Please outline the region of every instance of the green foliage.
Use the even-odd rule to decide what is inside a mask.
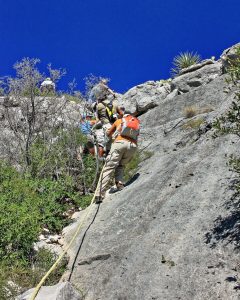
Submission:
[[[16,262],[10,266],[4,264],[0,264],[0,300],[11,300],[16,299],[16,296],[28,289],[33,287],[37,285],[41,279],[57,259],[56,255],[52,253],[46,249],[42,248],[32,257],[32,261],[28,264],[20,264]],[[64,272],[65,268],[67,264],[67,260],[65,257],[61,262],[58,268],[52,272],[46,281],[46,285],[53,285],[57,283],[61,277]]]
[[[84,141],[84,138],[78,129],[79,128],[72,128],[65,130],[62,128],[54,130],[48,140],[40,137],[35,141],[30,150],[31,158],[31,164],[29,167],[29,171],[33,177],[47,177],[55,175],[57,178],[58,175],[69,174],[71,173],[71,168],[78,167],[80,168],[78,163],[76,159],[76,150],[79,145]]]
[[[183,71],[183,69],[191,66],[200,62],[201,60],[201,56],[196,53],[186,51],[188,52],[182,52],[173,59],[173,63],[174,67],[171,69],[171,73],[173,77],[179,74],[182,69]]]
[[[34,178],[30,176],[24,176],[5,164],[1,162],[0,191],[0,261],[8,261],[19,260],[26,261],[32,256],[32,247],[43,227],[47,227],[52,232],[58,232],[69,223],[69,219],[64,216],[64,212],[73,207],[76,208],[80,206],[84,208],[89,204],[89,196],[81,196],[70,177],[58,180],[54,180],[45,178]]]
[[[96,163],[95,159],[91,156],[87,156],[83,158],[83,165],[76,158],[76,149],[85,139],[81,134],[78,129],[57,129],[50,140],[39,138],[33,143],[30,149],[31,159],[31,163],[27,169],[20,173],[6,163],[0,161],[0,264],[1,270],[9,269],[10,274],[4,271],[0,274],[0,299],[14,299],[7,297],[18,290],[18,285],[29,288],[35,285],[48,267],[36,268],[35,255],[33,249],[33,243],[37,241],[39,235],[43,228],[48,228],[51,233],[59,233],[65,226],[69,224],[70,220],[66,215],[66,211],[73,211],[78,209],[79,207],[84,208],[90,204],[91,199],[91,195],[83,195],[83,192],[91,187],[95,175]],[[62,272],[60,267],[57,268],[58,275]],[[8,280],[15,282],[9,285]],[[32,264],[34,260],[34,269],[32,269]],[[41,260],[39,259],[38,266]]]
[[[5,162],[0,162],[0,292],[0,299],[14,299],[13,294],[21,288],[28,288],[34,286],[56,259],[50,253],[40,251],[37,256],[32,247],[45,227],[52,233],[59,233],[71,220],[69,216],[80,207],[84,208],[89,205],[92,197],[88,193],[93,184],[96,171],[96,159],[90,155],[77,159],[79,146],[86,142],[86,137],[84,137],[76,126],[74,118],[63,126],[61,120],[65,123],[64,108],[68,100],[73,101],[79,100],[75,93],[66,100],[66,96],[59,106],[55,107],[54,98],[48,99],[44,98],[51,96],[57,99],[58,95],[52,91],[40,91],[39,86],[45,76],[39,72],[37,65],[40,60],[27,58],[15,64],[16,78],[7,78],[7,84],[6,93],[18,100],[20,110],[26,118],[20,122],[17,115],[8,110],[8,122],[18,129],[15,136],[16,144],[19,144],[19,149],[14,149],[16,156],[14,164],[18,166],[18,171]],[[50,77],[56,82],[60,79],[64,72],[60,70],[54,70],[49,66]],[[62,271],[58,266],[55,278],[59,277]],[[12,155],[8,156],[8,163],[12,162]],[[52,284],[51,278],[46,284]]]

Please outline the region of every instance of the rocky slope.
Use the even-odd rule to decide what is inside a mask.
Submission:
[[[214,131],[212,127],[212,121],[226,110],[233,98],[233,92],[228,94],[224,93],[226,76],[223,72],[223,61],[209,61],[187,71],[170,82],[149,82],[135,87],[122,96],[122,100],[128,108],[140,111],[140,118],[142,126],[140,148],[151,151],[153,155],[142,163],[134,179],[123,191],[108,196],[100,206],[96,219],[89,229],[80,250],[70,282],[82,293],[75,299],[97,300],[124,300],[149,299],[170,300],[177,299],[192,300],[239,299],[239,242],[235,232],[238,220],[231,219],[231,209],[227,209],[226,205],[231,199],[234,192],[231,186],[235,175],[227,167],[228,156],[233,153],[240,154],[239,139],[231,135],[214,138]],[[72,258],[77,251],[83,235],[82,231],[70,253]],[[196,115],[190,118],[185,118],[185,109],[193,105]],[[77,221],[66,232],[66,242],[69,238],[77,225]],[[97,209],[96,205],[91,208],[89,223]],[[42,297],[40,293],[37,299],[48,299]]]

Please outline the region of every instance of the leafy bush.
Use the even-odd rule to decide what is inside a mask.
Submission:
[[[73,211],[78,209],[79,207],[84,208],[90,204],[91,199],[91,195],[84,194],[85,189],[88,190],[91,186],[95,176],[96,162],[92,156],[83,157],[83,166],[76,158],[76,147],[85,140],[77,129],[70,129],[66,130],[58,129],[50,142],[39,138],[33,143],[30,149],[31,157],[31,164],[24,170],[21,173],[5,162],[0,162],[0,264],[1,270],[9,270],[9,272],[3,271],[0,275],[0,299],[12,299],[12,295],[19,289],[18,284],[22,288],[26,287],[29,288],[36,284],[47,267],[40,270],[36,268],[35,258],[35,254],[33,250],[33,245],[37,240],[39,235],[44,227],[49,229],[51,233],[59,233],[63,227],[69,224],[70,220],[66,215],[66,211]],[[58,267],[56,272],[61,273],[61,268]],[[32,269],[32,263],[34,260],[34,269]]]
[[[173,63],[174,67],[171,69],[171,73],[173,77],[179,74],[182,69],[183,71],[183,69],[191,66],[200,62],[201,60],[201,56],[196,53],[186,51],[188,52],[182,52],[173,59]]]
[[[79,192],[72,181],[71,177],[60,180],[54,180],[43,178],[34,178],[22,175],[12,168],[1,162],[0,191],[0,261],[21,260],[26,261],[31,257],[33,244],[37,239],[43,227],[47,227],[52,232],[58,232],[69,223],[69,219],[64,216],[64,212],[73,207],[85,207],[89,202],[89,196],[81,196]]]
[[[20,264],[16,262],[10,266],[4,264],[0,264],[0,300],[11,300],[16,299],[16,296],[24,292],[24,291],[37,285],[41,279],[57,259],[56,255],[50,252],[49,250],[42,248],[33,256],[31,263],[27,264]],[[65,257],[61,262],[58,268],[53,271],[50,275],[46,281],[46,285],[52,285],[57,284],[59,280],[64,272],[67,264],[67,260]]]

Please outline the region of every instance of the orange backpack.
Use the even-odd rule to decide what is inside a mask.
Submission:
[[[121,127],[119,132],[121,136],[130,138],[137,141],[138,136],[140,131],[140,123],[139,119],[130,115],[128,115],[122,118],[122,120]]]

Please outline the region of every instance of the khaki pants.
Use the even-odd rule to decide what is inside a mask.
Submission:
[[[109,138],[106,133],[109,128],[111,128],[111,124],[109,123],[102,125],[102,128],[95,130],[96,139],[97,139],[99,145],[104,147],[106,149],[104,150],[110,151],[112,142],[112,138]]]
[[[104,196],[105,193],[107,189],[107,186],[110,180],[111,180],[111,176],[115,170],[115,180],[116,182],[120,181],[122,182],[123,181],[124,169],[125,165],[131,160],[137,149],[137,145],[126,140],[118,140],[112,144],[111,150],[109,154],[106,159],[106,163],[101,177],[99,186],[96,192],[96,196]]]
[[[112,143],[112,138],[107,136],[106,131],[107,133],[107,130],[111,128],[111,124],[109,123],[103,125],[104,137],[104,144],[106,151],[110,151]]]

